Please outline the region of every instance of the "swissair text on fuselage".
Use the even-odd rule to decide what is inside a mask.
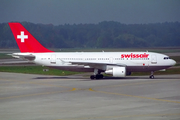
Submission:
[[[149,54],[143,53],[145,54],[136,54],[130,53],[132,54],[121,54],[121,58],[148,58]]]

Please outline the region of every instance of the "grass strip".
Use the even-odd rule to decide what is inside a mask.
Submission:
[[[75,72],[67,71],[56,69],[46,67],[38,66],[0,66],[0,72],[5,72],[20,73],[35,74],[51,75],[65,76],[68,75],[78,74],[80,72]],[[43,69],[49,70],[47,71],[43,71]]]

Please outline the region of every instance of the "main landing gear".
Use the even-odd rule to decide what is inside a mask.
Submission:
[[[155,71],[151,71],[151,75],[149,77],[150,79],[154,79],[154,74],[153,76],[154,72]]]
[[[100,73],[101,73],[98,69],[94,69],[94,75],[92,75],[91,74],[90,79],[102,79],[103,77],[102,73],[101,75]]]
[[[102,79],[103,77],[103,75],[102,74],[99,74],[95,75],[91,75],[90,78],[93,79]]]

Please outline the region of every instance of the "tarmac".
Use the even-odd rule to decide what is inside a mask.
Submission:
[[[151,79],[147,76],[132,76],[124,78],[116,78],[106,77],[105,79],[97,80],[91,80],[86,76],[77,75],[69,76],[56,76],[42,75],[26,74],[10,73],[0,72],[0,119],[5,120],[180,120],[180,75],[155,75],[155,79]]]

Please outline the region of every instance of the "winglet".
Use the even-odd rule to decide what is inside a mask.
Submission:
[[[26,29],[19,23],[8,23],[11,29],[16,41],[21,52],[28,52],[37,53],[50,52],[54,52],[50,50],[41,45]]]

